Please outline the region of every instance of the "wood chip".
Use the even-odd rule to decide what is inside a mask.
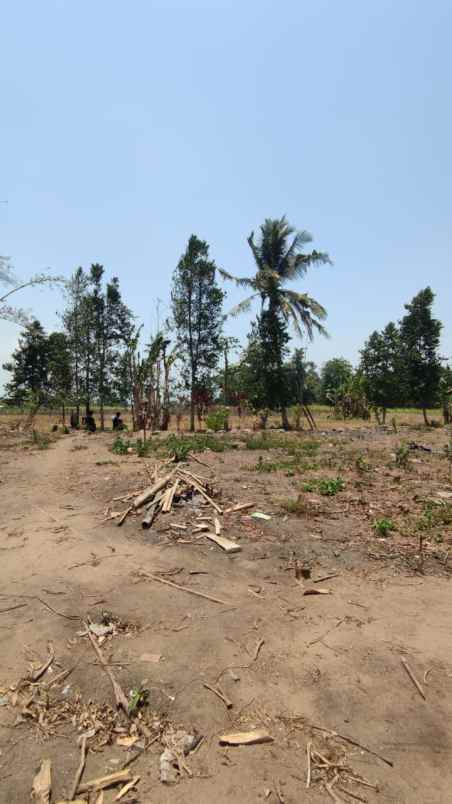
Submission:
[[[243,549],[240,545],[230,540],[225,537],[215,534],[211,533],[205,533],[204,536],[208,539],[216,544],[221,548],[228,554],[240,552]]]
[[[239,732],[227,734],[220,736],[219,741],[221,745],[249,745],[267,743],[273,742],[273,739],[267,730],[253,730],[246,732]]]
[[[314,595],[327,595],[332,594],[332,591],[328,589],[317,587],[319,588],[310,588],[312,587],[305,589],[303,592],[303,596]]]
[[[31,794],[31,798],[39,804],[50,804],[51,782],[51,760],[49,759],[42,760],[40,769],[33,781],[33,785]]]

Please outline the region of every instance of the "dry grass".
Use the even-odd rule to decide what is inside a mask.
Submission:
[[[357,429],[368,427],[368,423],[359,419],[345,420],[334,418],[331,408],[320,405],[314,405],[311,409],[319,430]],[[387,424],[390,428],[392,419],[394,416],[398,428],[418,426],[424,428],[422,412],[412,409],[399,409],[389,414]],[[62,424],[61,416],[57,411],[47,413],[39,413],[34,420],[34,429],[44,433],[50,432],[53,426]],[[0,413],[0,428],[17,428],[27,420],[27,414],[3,409]],[[243,415],[239,417],[233,409],[229,420],[230,428],[235,431],[246,430],[252,430],[258,420],[251,414]],[[281,427],[280,417],[276,414],[270,414],[268,421],[268,429]],[[129,431],[132,431],[132,419],[130,411],[123,410],[122,417]],[[105,410],[105,420],[107,429],[111,428],[111,419],[117,408]],[[441,410],[428,410],[428,418],[441,422]],[[182,432],[189,432],[189,414],[183,416],[180,428]],[[173,432],[177,432],[176,417],[172,416],[169,430]],[[99,413],[95,410],[95,416],[98,426],[100,422]]]

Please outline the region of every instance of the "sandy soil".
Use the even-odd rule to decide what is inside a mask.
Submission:
[[[139,519],[129,517],[121,529],[104,515],[126,505],[111,499],[147,485],[155,461],[111,454],[111,434],[63,436],[48,450],[3,449],[0,488],[0,657],[0,802],[15,804],[28,802],[34,776],[43,758],[52,759],[54,803],[68,796],[81,755],[77,738],[84,729],[80,719],[36,723],[14,696],[14,687],[45,659],[50,642],[57,658],[40,682],[48,683],[66,668],[74,668],[67,680],[50,688],[51,707],[114,707],[112,687],[83,631],[83,620],[97,621],[105,610],[125,624],[101,646],[126,694],[142,685],[151,691],[147,708],[157,729],[180,728],[206,737],[176,784],[168,787],[159,782],[159,739],[130,766],[141,780],[124,802],[196,804],[244,802],[355,801],[433,804],[451,801],[452,648],[450,638],[451,588],[448,559],[452,527],[447,521],[421,532],[417,527],[428,498],[447,507],[448,467],[440,452],[448,438],[444,431],[405,430],[403,436],[434,448],[432,453],[413,449],[408,470],[395,467],[391,457],[402,436],[370,427],[315,436],[322,447],[301,475],[283,470],[268,473],[255,470],[259,461],[281,460],[283,450],[235,450],[198,456],[211,466],[223,505],[252,501],[253,509],[271,514],[270,521],[254,521],[246,512],[224,516],[224,535],[238,541],[243,551],[229,556],[202,538],[170,529],[170,522],[191,523],[196,510],[188,504],[159,519],[151,531],[141,531]],[[83,780],[117,771],[132,754],[115,743],[121,732],[111,733],[105,746],[93,739]],[[221,733],[266,728],[273,742],[236,748],[219,745]],[[334,779],[337,769],[313,767],[311,787],[306,789],[307,743],[333,765],[346,764],[330,793],[325,785]],[[302,488],[309,479],[342,475],[346,489],[331,498]],[[139,577],[141,569],[226,601],[220,605]],[[398,529],[383,540],[373,529],[374,519],[392,517]],[[426,691],[424,701],[401,664],[404,657]],[[311,570],[311,580],[296,581],[294,560]],[[233,704],[229,710],[203,683],[220,688]],[[331,594],[305,596],[302,591],[312,586],[329,590]],[[287,513],[287,499],[302,500],[297,513]],[[349,780],[351,774],[366,780],[379,790]],[[105,792],[105,804],[113,802],[119,788]],[[190,462],[193,471],[209,474],[208,468]],[[352,743],[327,734],[326,729],[347,736]],[[419,553],[419,533],[424,533],[423,554]],[[302,442],[313,437],[293,435]],[[359,455],[369,463],[363,470]]]

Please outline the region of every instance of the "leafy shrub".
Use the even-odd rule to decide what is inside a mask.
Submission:
[[[374,528],[377,534],[382,537],[386,538],[391,531],[395,530],[395,524],[391,519],[387,518],[382,518],[374,521]]]
[[[40,433],[34,429],[32,432],[32,437],[33,443],[39,450],[43,450],[48,449],[51,443],[51,439],[48,435]]]
[[[111,450],[114,454],[123,455],[127,454],[129,446],[122,438],[119,434],[115,440],[111,448]]]
[[[410,454],[409,446],[405,442],[401,442],[396,449],[395,454],[395,461],[396,465],[400,468],[407,469],[409,466],[409,452]]]
[[[345,483],[343,479],[339,477],[335,478],[329,479],[323,479],[318,482],[318,486],[320,494],[327,496],[333,496],[345,488]]]
[[[229,416],[230,412],[228,407],[221,407],[216,410],[209,413],[206,418],[206,424],[207,428],[215,432],[219,432],[221,430],[227,431],[229,428]]]

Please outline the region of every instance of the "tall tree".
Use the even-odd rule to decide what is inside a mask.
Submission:
[[[330,263],[328,254],[314,250],[306,252],[305,247],[312,241],[312,237],[307,231],[296,231],[283,216],[279,219],[266,219],[260,230],[259,240],[255,241],[253,231],[248,239],[248,243],[253,255],[257,272],[251,277],[234,278],[223,270],[222,274],[225,278],[234,280],[238,286],[250,289],[253,293],[238,305],[231,313],[236,314],[249,309],[254,299],[260,299],[261,305],[260,321],[261,333],[264,338],[275,337],[271,352],[273,367],[272,377],[268,376],[268,403],[273,405],[277,402],[281,412],[283,426],[288,429],[289,425],[284,397],[286,388],[284,377],[283,364],[288,337],[287,330],[291,322],[300,338],[305,332],[311,340],[315,331],[326,334],[322,322],[326,317],[326,311],[319,303],[307,294],[285,288],[288,282],[303,278],[311,265]],[[282,392],[275,401],[274,389],[279,385]]]
[[[77,269],[68,284],[68,303],[63,316],[63,321],[70,344],[75,398],[78,412],[81,402],[88,411],[94,399],[100,404],[101,429],[104,429],[104,407],[106,399],[115,395],[111,393],[118,381],[117,372],[122,370],[121,353],[126,350],[126,344],[132,333],[132,315],[122,299],[117,277],[104,284],[104,267],[97,263],[91,265],[89,272],[85,272],[81,267]]]
[[[179,354],[185,361],[183,376],[186,388],[190,391],[190,429],[194,432],[196,401],[200,394],[210,382],[219,361],[223,320],[222,311],[224,293],[217,284],[216,277],[217,268],[214,261],[209,258],[209,245],[193,234],[189,239],[187,247],[178,264],[173,276],[172,299],[172,308],[177,337],[177,346]]]
[[[322,401],[328,404],[334,404],[336,395],[340,388],[351,380],[353,376],[353,368],[350,362],[341,357],[331,359],[324,364],[321,371],[322,397]]]
[[[411,401],[423,411],[424,421],[428,426],[427,409],[437,404],[441,372],[441,360],[439,354],[439,348],[442,323],[431,314],[435,296],[430,287],[426,287],[415,296],[410,303],[405,305],[407,313],[400,323],[400,332],[406,375],[407,388]]]
[[[48,382],[49,402],[59,405],[61,407],[62,419],[63,424],[65,424],[65,418],[66,406],[72,399],[72,382],[71,359],[68,337],[63,332],[54,332],[49,335],[47,340],[48,360]]]
[[[78,267],[66,285],[67,304],[62,316],[63,325],[68,338],[70,349],[73,384],[73,393],[77,414],[77,420],[80,416],[80,408],[85,395],[86,384],[83,377],[84,371],[88,320],[86,305],[86,297],[88,290],[88,278],[82,267]]]
[[[383,423],[385,422],[387,408],[404,403],[403,364],[401,357],[401,343],[399,330],[394,323],[390,322],[381,333],[374,331],[370,336],[361,352],[360,370],[364,379],[366,396],[370,404],[374,409],[378,420],[380,409]]]
[[[124,348],[132,331],[132,314],[122,300],[118,278],[115,277],[103,287],[104,267],[99,264],[92,264],[90,270],[90,278],[91,292],[88,299],[91,307],[93,335],[93,342],[94,360],[93,371],[95,378],[96,395],[99,401],[101,425],[102,431],[105,426],[104,408],[111,384],[112,375],[119,358],[118,349]]]
[[[3,368],[12,375],[10,380],[5,389],[5,398],[14,404],[22,405],[28,398],[33,397],[33,403],[37,408],[46,401],[48,390],[48,378],[49,356],[48,343],[46,334],[40,322],[36,320],[25,326],[23,334],[19,338],[18,346],[12,355],[11,361],[4,364]]]

